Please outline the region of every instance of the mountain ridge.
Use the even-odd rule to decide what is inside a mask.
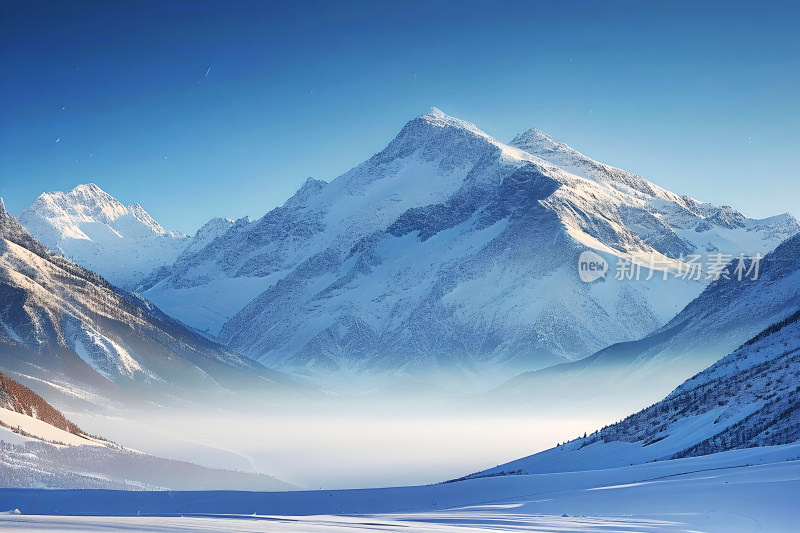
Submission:
[[[266,365],[306,374],[378,372],[423,374],[432,366],[463,375],[505,375],[582,358],[610,345],[639,338],[662,326],[704,289],[705,280],[629,283],[607,278],[605,283],[584,284],[577,281],[577,260],[582,251],[593,250],[611,264],[650,254],[667,272],[676,272],[687,254],[767,252],[800,228],[791,216],[753,220],[734,210],[676,195],[636,175],[599,163],[533,128],[505,145],[471,124],[435,109],[408,122],[383,150],[331,182],[308,179],[288,201],[257,220],[244,219],[216,226],[220,230],[145,278],[136,288],[170,315]],[[480,286],[485,293],[478,299],[468,297]]]
[[[387,263],[388,256],[376,260],[375,251],[381,244],[416,233],[419,244],[463,224],[472,224],[478,232],[511,215],[510,204],[519,204],[515,209],[545,208],[532,223],[541,223],[553,212],[574,242],[566,256],[577,255],[581,245],[615,255],[648,251],[674,259],[685,253],[735,246],[737,241],[761,242],[754,221],[747,227],[720,224],[712,217],[723,210],[669,192],[629,173],[594,162],[584,164],[581,175],[566,172],[545,159],[548,153],[530,154],[520,147],[504,145],[470,123],[434,111],[411,120],[386,148],[358,167],[321,187],[313,197],[317,203],[304,208],[309,233],[298,238],[317,236],[331,231],[330,211],[339,212],[322,200],[337,195],[359,198],[369,197],[371,187],[381,190],[382,196],[402,205],[404,196],[391,187],[400,180],[420,193],[401,209],[389,209],[378,199],[369,218],[351,217],[357,224],[340,225],[325,252],[307,256],[309,262],[290,267],[307,273],[312,270],[356,260],[354,267],[332,275],[340,279],[317,296],[328,299],[348,283]],[[334,360],[350,359],[349,365],[367,357],[371,346],[406,343],[379,333],[360,311],[337,326],[347,331],[368,332],[354,336],[325,333],[300,350],[300,366],[322,364],[327,370],[338,368],[327,353],[341,351],[351,355],[334,356]],[[263,293],[224,325],[219,336],[224,342],[266,362],[284,364],[287,359],[260,355],[278,349],[285,353],[287,339],[242,341],[238,332],[251,330],[261,311],[276,304],[280,292],[293,291],[291,275]],[[606,199],[610,213],[574,216],[576,207],[584,214],[597,209],[587,196]],[[649,202],[672,202],[660,217],[654,217],[645,205]],[[422,183],[416,180],[427,171],[418,169],[421,163],[435,168],[432,176]],[[572,168],[589,159],[570,149]],[[659,321],[670,319],[669,313],[661,311],[661,318],[652,317],[645,327],[657,327]],[[288,204],[263,218],[258,224],[280,212],[296,206]],[[406,364],[399,355],[389,355],[400,368]],[[705,233],[694,228],[702,222],[711,226]],[[438,350],[425,339],[422,351]],[[474,364],[463,360],[455,365],[475,369]],[[772,247],[782,239],[769,235]],[[268,329],[279,323],[269,320],[263,327]],[[787,234],[797,231],[788,220]],[[496,196],[494,208],[485,199]],[[458,341],[466,352],[476,351]],[[459,176],[452,181],[447,178],[454,173]],[[608,216],[616,210],[619,218]],[[530,224],[521,233],[530,233]],[[435,323],[448,320],[436,317]],[[651,313],[643,308],[643,317]],[[636,233],[627,228],[639,227]]]

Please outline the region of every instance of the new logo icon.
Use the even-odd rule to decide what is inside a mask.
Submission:
[[[584,282],[589,283],[593,282],[599,279],[605,279],[609,268],[607,261],[600,255],[592,251],[587,250],[581,253],[578,262],[578,270],[580,279]]]

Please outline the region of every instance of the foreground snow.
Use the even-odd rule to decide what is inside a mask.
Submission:
[[[800,485],[800,444],[752,450],[738,450],[721,454],[605,470],[551,474],[502,476],[428,486],[385,489],[275,493],[231,492],[153,492],[0,490],[0,509],[23,513],[0,515],[0,529],[7,531],[276,531],[332,532],[357,530],[446,532],[465,531],[698,531],[711,532],[794,531],[800,514],[794,504]],[[74,515],[116,515],[112,517],[88,516],[53,516],[68,513]]]
[[[415,532],[500,531],[565,532],[624,531],[682,531],[682,525],[671,521],[624,518],[560,517],[517,514],[517,510],[490,506],[485,508],[427,515],[413,515],[381,517],[352,517],[318,516],[305,519],[294,519],[285,517],[207,518],[185,517],[145,518],[51,517],[0,517],[0,523],[8,531],[70,532],[88,530],[99,532],[137,531],[178,532],[279,532],[328,533],[350,531],[411,531]]]

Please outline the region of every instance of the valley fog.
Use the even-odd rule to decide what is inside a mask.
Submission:
[[[450,403],[427,405],[411,402],[401,405],[378,401],[356,404],[335,401],[324,403],[313,403],[300,407],[234,411],[220,408],[160,409],[98,415],[75,413],[70,415],[90,431],[134,449],[155,455],[198,463],[206,466],[264,473],[308,489],[375,487],[436,483],[468,474],[546,449],[612,422],[618,413],[562,413],[496,409],[469,410]]]

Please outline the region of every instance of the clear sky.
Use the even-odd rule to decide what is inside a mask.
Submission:
[[[212,216],[258,217],[287,199],[309,175],[329,181],[383,148],[407,121],[434,106],[473,123],[504,142],[534,125],[596,159],[630,170],[678,193],[736,207],[754,217],[790,211],[800,215],[800,41],[797,28],[800,11],[793,3],[554,1],[541,2],[395,1],[362,2],[176,1],[44,1],[0,0],[0,194],[15,215],[45,190],[66,190],[80,183],[95,182],[125,203],[139,202],[165,227],[191,233]]]

